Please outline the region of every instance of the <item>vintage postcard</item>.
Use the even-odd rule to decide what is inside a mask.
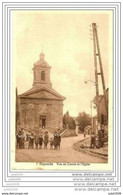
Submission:
[[[95,163],[99,164],[104,163],[107,165],[111,158],[111,152],[110,148],[112,143],[112,87],[113,82],[112,77],[113,68],[112,59],[113,52],[112,41],[112,22],[113,16],[111,11],[69,11],[65,10],[49,11],[45,10],[31,11],[12,11],[12,18],[13,72],[15,76],[13,81],[14,85],[13,90],[13,104],[16,105],[15,110],[16,116],[13,124],[15,131],[13,135],[15,137],[13,145],[15,154],[15,162],[53,163],[84,163]]]
[[[2,139],[2,187],[2,194],[6,193],[10,195],[9,190],[13,189],[13,195],[17,195],[15,191],[21,188],[20,195],[27,195],[29,190],[30,194],[35,194],[35,189],[46,189],[46,187],[63,187],[66,193],[65,187],[71,187],[76,191],[93,192],[120,192],[121,180],[121,130],[120,123],[121,115],[120,111],[121,61],[121,18],[121,3],[88,3],[68,3],[22,2],[3,2],[2,7],[2,104],[2,113],[3,123],[1,139]]]

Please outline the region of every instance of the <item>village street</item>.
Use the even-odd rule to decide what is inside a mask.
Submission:
[[[84,153],[77,151],[73,148],[73,144],[80,141],[80,140],[84,139],[83,135],[82,134],[78,134],[80,135],[74,137],[70,137],[62,138],[61,142],[61,146],[60,150],[51,150],[49,145],[48,144],[48,149],[17,149],[16,152],[16,161],[19,162],[54,162],[58,163],[59,162],[64,163],[62,162],[68,163],[66,162],[81,163],[106,163],[106,160],[101,158],[97,156],[92,156],[94,155]]]

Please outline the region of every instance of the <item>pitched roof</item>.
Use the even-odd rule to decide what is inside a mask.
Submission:
[[[19,95],[20,98],[25,98],[29,96],[29,95],[33,95],[33,94],[41,91],[45,91],[48,92],[53,95],[57,97],[56,98],[59,100],[63,100],[62,101],[66,99],[64,96],[60,95],[57,91],[52,88],[44,87],[32,87],[32,88],[25,92]]]

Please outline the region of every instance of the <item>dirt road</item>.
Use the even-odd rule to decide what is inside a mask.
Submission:
[[[48,149],[17,149],[16,152],[16,161],[21,162],[57,162],[62,162],[84,163],[106,163],[106,160],[101,158],[97,156],[96,157],[92,155],[80,152],[73,149],[73,144],[83,139],[83,135],[79,135],[75,137],[72,137],[62,138],[61,142],[61,146],[60,150],[50,150],[48,145]]]

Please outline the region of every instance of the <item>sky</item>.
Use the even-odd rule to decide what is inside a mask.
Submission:
[[[93,42],[92,37],[92,29],[91,24],[96,23],[98,28],[97,28],[100,47],[102,61],[106,86],[106,89],[109,85],[109,55],[112,51],[109,48],[110,37],[109,30],[109,15],[112,14],[108,11],[66,11],[60,10],[62,11],[13,11],[12,18],[12,33],[13,47],[12,51],[13,55],[12,59],[13,63],[13,68],[15,72],[15,78],[16,86],[18,89],[18,93],[20,94],[26,91],[32,87],[33,81],[33,73],[32,69],[35,62],[39,61],[39,56],[42,51],[45,55],[45,59],[51,67],[51,77],[52,87],[62,95],[66,97],[66,100],[64,102],[63,113],[69,112],[70,115],[76,117],[78,113],[84,111],[89,114],[91,113],[90,106],[90,101],[94,98],[96,93],[95,88],[93,82],[89,82],[85,84],[84,80],[90,80],[95,81],[94,70]],[[94,108],[92,111],[93,116],[96,112]]]

